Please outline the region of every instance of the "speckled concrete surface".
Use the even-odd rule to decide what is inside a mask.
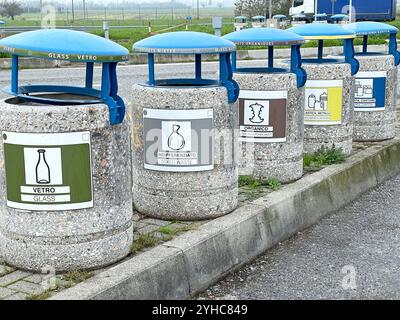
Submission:
[[[0,144],[0,184],[2,188],[0,195],[0,253],[8,264],[24,269],[38,271],[47,266],[63,271],[101,267],[115,262],[128,254],[132,243],[133,213],[131,195],[125,191],[131,189],[130,125],[127,121],[122,125],[111,127],[109,123],[107,105],[67,106],[55,106],[19,105],[9,104],[3,101],[0,110],[0,131],[35,133],[50,133],[91,131],[94,208],[70,211],[23,211],[6,207],[5,174],[3,152],[3,143]]]
[[[396,108],[397,76],[397,69],[394,64],[394,57],[390,55],[373,55],[363,56],[358,55],[357,58],[360,63],[360,71],[364,72],[371,71],[383,71],[387,72],[386,90],[385,109],[376,111],[355,111],[354,118],[354,141],[380,141],[394,138],[396,133]]]
[[[240,175],[253,175],[255,178],[267,181],[271,179],[277,179],[284,183],[296,180],[302,177],[303,173],[303,151],[304,129],[304,88],[298,89],[295,75],[290,73],[286,74],[251,74],[238,73],[233,76],[238,83],[242,90],[259,91],[288,91],[287,105],[286,132],[286,142],[272,143],[262,143],[240,142],[240,171]]]
[[[350,155],[352,150],[353,134],[354,108],[353,110],[354,100],[354,90],[355,78],[351,74],[351,68],[349,64],[339,63],[314,64],[306,63],[302,65],[306,71],[308,76],[308,80],[343,80],[342,122],[341,125],[312,125],[305,125],[304,149],[305,153],[313,153],[322,147],[331,148],[334,144],[336,148],[341,148],[346,155]]]
[[[133,121],[132,153],[133,167],[133,193],[134,205],[139,212],[146,215],[163,219],[194,220],[213,218],[229,213],[237,207],[238,201],[238,173],[235,155],[235,144],[228,138],[233,136],[237,121],[237,104],[228,104],[227,90],[223,87],[191,88],[158,88],[134,85],[128,100]],[[143,108],[158,109],[187,110],[214,109],[214,130],[215,134],[214,151],[214,169],[210,171],[194,172],[169,172],[153,171],[144,169],[144,147]],[[223,137],[227,143],[220,144],[218,136]]]

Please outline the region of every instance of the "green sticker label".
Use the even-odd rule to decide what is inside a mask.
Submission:
[[[46,134],[16,133],[11,132],[2,132],[4,148],[5,167],[7,188],[7,205],[12,208],[24,210],[39,211],[58,211],[84,209],[93,207],[93,199],[90,132],[85,132]]]

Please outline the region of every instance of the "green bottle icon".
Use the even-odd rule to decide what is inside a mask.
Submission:
[[[46,155],[45,157],[46,150],[41,149],[37,151],[39,156],[38,162],[36,166],[36,182],[39,184],[50,184],[51,181],[50,176],[50,168],[46,160]]]

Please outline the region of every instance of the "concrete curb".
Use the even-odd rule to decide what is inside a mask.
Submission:
[[[187,299],[202,291],[229,272],[249,262],[275,245],[287,239],[296,233],[315,224],[322,218],[346,205],[368,190],[400,172],[400,137],[359,152],[348,159],[344,164],[331,166],[307,176],[295,183],[285,186],[279,191],[267,195],[241,207],[231,214],[204,224],[197,230],[189,232],[175,239],[117,265],[76,286],[53,296],[52,300],[146,299]]]

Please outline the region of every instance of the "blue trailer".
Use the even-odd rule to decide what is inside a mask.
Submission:
[[[353,0],[352,4],[355,9],[354,13],[358,21],[368,20],[373,21],[390,21],[396,19],[397,7],[397,0]],[[293,4],[290,13],[291,16],[303,13],[311,20],[315,13],[324,13],[330,16],[343,13],[348,14],[350,0],[293,0]]]

